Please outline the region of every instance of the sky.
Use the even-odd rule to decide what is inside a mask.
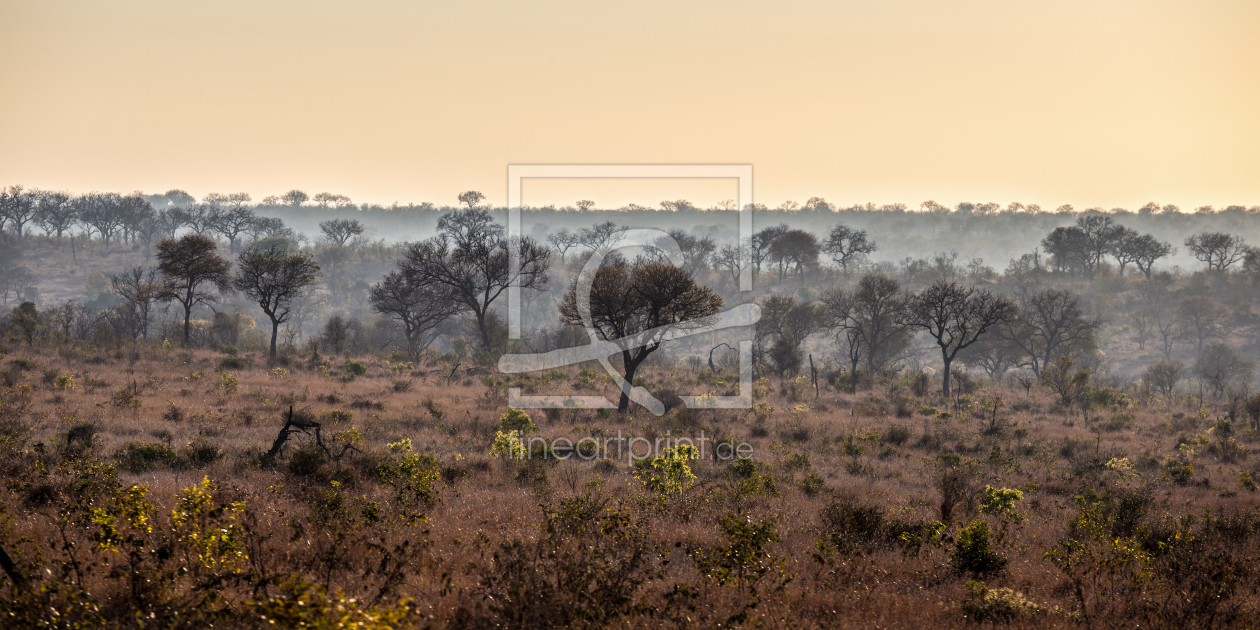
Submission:
[[[461,190],[480,190],[495,204],[505,203],[508,164],[752,164],[755,201],[771,205],[818,196],[840,205],[963,201],[1136,208],[1150,200],[1189,207],[1260,203],[1260,1],[971,0],[570,2],[254,0],[0,0],[0,183],[70,190],[248,192],[256,199],[293,189],[349,195],[355,202],[455,204]],[[663,181],[601,185],[527,182],[526,205],[565,204],[589,197],[602,207],[684,198],[705,207],[732,196],[733,183]]]

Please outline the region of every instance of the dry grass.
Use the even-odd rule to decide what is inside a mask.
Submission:
[[[985,518],[1004,538],[992,544],[1008,560],[1003,571],[982,577],[991,589],[1010,588],[1041,611],[1000,620],[1027,627],[1109,625],[1123,618],[1177,627],[1254,626],[1256,576],[1245,568],[1256,557],[1256,495],[1239,484],[1240,471],[1257,476],[1256,458],[1237,457],[1222,449],[1221,409],[1158,404],[1132,409],[1133,426],[1097,432],[1078,415],[1055,412],[1048,392],[992,389],[971,395],[973,406],[985,395],[1001,395],[1010,427],[988,436],[976,410],[935,396],[915,397],[894,384],[879,384],[852,396],[826,387],[820,397],[778,382],[766,384],[762,411],[672,410],[665,416],[569,411],[531,414],[544,437],[704,435],[751,444],[754,460],[773,476],[779,496],[739,493],[727,463],[710,460],[693,463],[696,482],[677,497],[650,497],[626,466],[571,460],[523,473],[522,466],[488,456],[507,391],[485,371],[430,364],[401,375],[380,358],[356,357],[368,371],[350,382],[340,378],[339,359],[323,375],[299,357],[290,357],[275,374],[261,355],[245,353],[251,367],[233,370],[237,391],[229,393],[216,369],[225,354],[155,347],[111,349],[49,347],[14,351],[3,359],[10,383],[31,386],[31,406],[10,422],[2,545],[32,572],[64,563],[65,552],[45,549],[60,539],[52,523],[62,502],[38,503],[21,468],[39,460],[55,464],[68,427],[85,420],[96,426],[95,456],[113,461],[132,443],[162,443],[177,453],[208,441],[223,455],[202,468],[185,462],[118,474],[123,486],[142,484],[161,515],[170,513],[176,493],[206,477],[217,483],[216,497],[247,502],[257,545],[249,554],[273,574],[222,584],[219,625],[259,626],[257,603],[284,591],[281,578],[294,575],[382,610],[405,597],[415,602],[398,624],[466,626],[551,624],[581,606],[568,599],[583,581],[563,571],[555,549],[587,549],[567,538],[549,538],[544,513],[577,496],[628,513],[633,529],[606,553],[622,563],[641,534],[643,555],[626,586],[632,601],[601,618],[568,618],[573,625],[712,627],[720,624],[775,627],[949,627],[970,624],[961,609],[970,576],[953,570],[948,543],[908,555],[901,539],[827,532],[821,513],[833,501],[872,506],[885,518],[920,526],[942,517],[940,478],[953,452],[965,468],[963,495],[945,532],[952,538],[972,518]],[[1134,603],[1121,612],[1082,611],[1071,581],[1045,554],[1076,531],[1080,494],[1133,496],[1143,490],[1150,497],[1133,538],[1155,541],[1166,528],[1188,532],[1232,561],[1231,589],[1211,615],[1160,604],[1185,586],[1152,568],[1153,574],[1127,595]],[[395,456],[386,445],[405,439],[438,462],[437,501],[424,509],[428,520],[411,528],[389,518],[364,529],[317,527],[312,506],[334,491],[393,507],[394,497],[378,470]],[[290,466],[306,437],[297,437],[277,462],[262,462],[290,406],[323,421],[326,436],[355,427],[363,434],[360,450],[299,477]],[[718,527],[726,516],[770,525],[777,538],[743,570],[765,574],[728,584],[699,570],[704,549],[729,542]],[[509,544],[520,539],[530,550],[534,580],[558,579],[555,609],[516,602],[515,609],[534,611],[512,620],[500,606]],[[981,515],[974,493],[986,485],[1024,489],[1019,521]],[[612,394],[609,384],[573,370],[521,385],[541,391]],[[723,392],[682,368],[653,367],[642,378],[654,390]],[[127,594],[100,575],[83,582],[109,618],[124,625]],[[1179,457],[1195,463],[1193,478],[1179,485],[1165,475],[1164,461]],[[1238,513],[1245,516],[1226,538],[1212,519]],[[1238,421],[1232,437],[1253,450],[1258,436]],[[43,374],[73,375],[73,389],[46,382]],[[1200,435],[1206,441],[1188,456],[1177,445]],[[380,570],[396,559],[403,567],[393,579]],[[1098,588],[1118,602],[1119,583]],[[383,553],[410,538],[410,552]],[[1133,472],[1106,463],[1128,457]],[[927,415],[931,408],[954,413],[950,419]],[[572,540],[597,541],[602,534],[589,532]],[[117,395],[128,387],[139,405]],[[198,625],[181,617],[170,625]]]

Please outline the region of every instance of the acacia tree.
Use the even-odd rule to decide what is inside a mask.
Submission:
[[[309,196],[303,191],[296,189],[294,189],[282,195],[278,199],[278,201],[287,206],[298,207],[309,200]]]
[[[1160,241],[1151,235],[1137,235],[1133,233],[1127,235],[1121,242],[1118,249],[1117,258],[1121,265],[1122,273],[1125,260],[1133,262],[1145,276],[1147,280],[1151,280],[1153,264],[1158,260],[1176,254],[1176,248],[1166,241]]]
[[[15,234],[19,237],[23,236],[23,230],[26,223],[31,221],[35,216],[37,211],[36,196],[34,192],[24,190],[21,185],[14,185],[0,191],[0,229],[6,220],[13,226]]]
[[[220,234],[229,240],[229,253],[235,253],[235,247],[241,234],[247,232],[253,225],[257,218],[254,212],[249,208],[239,206],[224,209],[216,213],[213,228]]]
[[[157,249],[158,267],[166,280],[160,299],[179,302],[184,310],[184,334],[182,344],[186,346],[189,342],[191,313],[195,305],[215,302],[216,298],[206,287],[213,286],[224,292],[231,287],[230,262],[217,254],[217,247],[213,239],[199,234],[187,234],[177,239],[165,239],[160,242]]]
[[[771,261],[780,265],[780,280],[782,280],[786,270],[790,269],[796,274],[801,276],[803,281],[806,269],[818,268],[820,249],[816,237],[812,234],[803,230],[793,229],[786,232],[774,239],[770,245],[769,254]]]
[[[1041,241],[1041,246],[1044,251],[1051,256],[1051,260],[1057,271],[1067,271],[1072,274],[1077,268],[1084,269],[1087,260],[1086,245],[1086,235],[1078,226],[1058,227]]]
[[[1182,330],[1182,336],[1194,343],[1197,351],[1202,352],[1207,339],[1224,337],[1228,332],[1231,316],[1229,308],[1207,296],[1188,296],[1183,298],[1177,306],[1176,317]]]
[[[412,360],[418,360],[420,354],[435,338],[440,324],[461,310],[461,304],[451,295],[448,287],[434,283],[417,283],[414,277],[399,270],[393,270],[378,283],[372,286],[369,293],[369,302],[375,311],[396,320],[402,325],[407,344],[408,357]]]
[[[579,244],[588,248],[593,251],[598,251],[614,246],[627,228],[623,227],[612,221],[606,221],[580,230],[578,237]]]
[[[329,240],[343,246],[353,237],[363,234],[366,228],[362,223],[355,219],[334,219],[325,221],[319,223],[320,229]]]
[[[951,365],[959,352],[975,343],[983,335],[998,324],[1014,317],[1017,311],[1015,305],[1008,297],[995,295],[987,290],[961,286],[957,283],[939,280],[908,300],[908,321],[911,325],[926,330],[940,348],[943,362],[942,393],[948,397],[950,393]]]
[[[564,264],[568,250],[580,244],[580,239],[579,235],[569,231],[567,228],[563,228],[547,236],[547,240],[561,255],[561,264]]]
[[[825,315],[823,306],[799,301],[792,296],[771,295],[760,302],[761,316],[754,328],[754,349],[758,363],[768,362],[781,379],[789,372],[796,373],[802,362],[800,347],[808,336],[821,328]]]
[[[1111,217],[1097,214],[1091,214],[1078,218],[1077,226],[1083,237],[1082,243],[1083,267],[1087,278],[1093,279],[1096,272],[1104,257],[1114,252],[1123,235],[1123,228],[1115,223]]]
[[[278,245],[268,246],[251,245],[242,251],[238,258],[237,273],[233,281],[233,287],[255,301],[271,321],[270,359],[275,359],[277,355],[278,326],[289,318],[292,301],[307,287],[315,283],[319,276],[320,267],[306,254],[300,252],[290,253],[286,247]]]
[[[822,249],[847,272],[850,265],[862,256],[869,255],[878,249],[875,242],[869,239],[865,230],[857,230],[844,225],[837,225],[831,232]]]
[[[1185,244],[1195,258],[1207,264],[1209,271],[1224,271],[1236,263],[1242,260],[1250,249],[1241,236],[1225,233],[1201,233],[1187,238]]]
[[[59,240],[77,219],[76,209],[69,194],[56,191],[42,191],[38,196],[36,204],[37,211],[36,221],[48,236],[54,234]]]
[[[469,210],[473,209],[478,204],[485,199],[485,195],[478,191],[467,191],[458,195],[458,201],[467,205]]]
[[[637,369],[647,357],[663,343],[667,332],[666,328],[693,328],[707,325],[711,317],[719,312],[723,304],[722,297],[708,287],[699,284],[685,271],[667,263],[647,262],[633,265],[603,265],[596,271],[590,289],[590,310],[591,322],[602,339],[609,340],[633,338],[632,346],[623,348],[621,355],[624,380],[632,387]],[[560,304],[560,316],[563,324],[584,325],[577,299],[578,283],[576,279]],[[618,406],[620,412],[628,411],[631,391],[623,389]]]
[[[122,218],[119,208],[121,201],[121,196],[115,193],[90,193],[77,198],[75,202],[78,218],[81,223],[96,231],[101,237],[106,250],[108,250],[110,240],[122,224]]]
[[[547,287],[551,250],[528,237],[510,240],[488,210],[476,208],[446,214],[438,221],[438,236],[408,246],[399,265],[400,271],[418,285],[435,285],[445,291],[465,310],[471,312],[476,319],[485,350],[492,351],[488,320],[491,306],[511,284],[516,283],[523,289],[543,290]],[[514,255],[519,259],[519,267],[513,272],[511,260]]]
[[[111,290],[123,298],[127,307],[124,319],[132,339],[137,336],[147,340],[150,316],[153,305],[160,300],[166,285],[155,267],[137,266],[130,270],[110,276]]]
[[[755,233],[749,240],[748,246],[752,264],[754,280],[760,272],[763,264],[769,259],[771,243],[777,238],[790,230],[789,226],[785,224],[765,228]],[[749,204],[748,208],[765,210],[765,206],[760,204]]]
[[[1094,332],[1101,326],[1101,321],[1086,316],[1080,305],[1079,296],[1067,290],[1049,289],[1033,295],[1019,310],[1016,316],[1001,323],[999,328],[1004,339],[1018,348],[1023,356],[1021,364],[1029,366],[1040,379],[1042,370],[1072,347],[1094,344]]]

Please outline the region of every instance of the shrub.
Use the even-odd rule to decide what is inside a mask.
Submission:
[[[55,382],[56,386],[64,390],[75,388],[75,385],[72,374],[66,372],[56,377]]]
[[[162,417],[168,421],[177,423],[183,421],[185,418],[185,413],[181,408],[172,403],[168,403],[168,406]]]
[[[693,446],[684,444],[673,448],[665,448],[662,456],[636,460],[634,474],[647,489],[659,496],[668,497],[681,493],[696,478],[687,462],[699,457],[698,450]]]
[[[491,456],[498,458],[521,459],[525,457],[527,452],[525,447],[521,440],[521,434],[517,431],[504,431],[500,428],[496,433],[490,452]]]
[[[20,371],[29,371],[35,368],[34,362],[24,358],[19,358],[11,361],[11,364]]]
[[[801,490],[808,496],[813,496],[827,487],[822,477],[816,472],[811,472],[802,479],[798,484]]]
[[[163,468],[180,468],[187,462],[181,456],[164,443],[151,443],[129,442],[114,455],[121,469],[134,473],[140,473]]]
[[[500,430],[508,432],[517,432],[523,435],[535,432],[539,429],[532,419],[522,410],[513,408],[509,408],[500,418]]]
[[[1026,617],[1043,613],[1045,609],[1029,601],[1020,593],[1007,588],[989,589],[983,582],[969,581],[965,584],[966,594],[960,604],[960,608],[967,617],[976,622],[991,621],[1005,623],[1010,623]]]
[[[221,353],[229,355],[234,357],[238,355],[239,349],[234,345],[229,343],[221,344],[219,349]]]
[[[218,365],[221,370],[238,370],[248,367],[252,362],[248,359],[243,357],[229,356],[221,360]]]
[[[899,424],[895,424],[888,427],[882,436],[884,442],[899,446],[903,446],[909,439],[911,435],[911,430],[907,427]]]
[[[360,362],[348,361],[343,364],[343,369],[348,378],[354,378],[365,375],[367,369],[365,365]]]
[[[1005,488],[996,488],[987,485],[982,492],[980,508],[981,513],[1000,517],[1004,520],[1009,520],[1017,522],[1022,521],[1023,517],[1013,509],[1015,501],[1022,500],[1023,494],[1020,490]]]
[[[235,376],[227,372],[221,372],[219,388],[226,394],[233,394],[237,392],[239,383]]]
[[[274,367],[270,372],[270,377],[274,379],[283,379],[289,376],[291,372],[287,369],[282,367]]]
[[[1134,420],[1132,414],[1125,412],[1119,412],[1112,415],[1109,420],[1101,424],[1101,430],[1107,432],[1117,432],[1129,429],[1133,426]]]
[[[181,454],[188,464],[195,468],[203,468],[212,464],[222,456],[222,451],[218,446],[205,439],[200,437],[195,439],[184,448]]]
[[[968,573],[979,576],[998,571],[1005,567],[1007,560],[992,549],[988,523],[981,519],[974,519],[969,525],[960,529],[957,537],[957,541],[951,553],[951,563],[955,570],[961,573]]]
[[[287,466],[289,472],[295,476],[304,477],[313,475],[319,471],[326,461],[325,453],[313,442],[308,442],[291,452]]]

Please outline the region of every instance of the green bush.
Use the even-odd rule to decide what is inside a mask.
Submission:
[[[360,362],[348,361],[343,364],[343,369],[347,376],[352,377],[356,377],[363,376],[367,370],[366,366]]]
[[[513,408],[508,408],[506,412],[500,417],[500,429],[505,432],[516,431],[523,435],[529,434],[537,431],[538,427],[526,412],[522,410]]]
[[[975,519],[967,526],[959,530],[956,543],[951,553],[951,564],[959,573],[968,573],[979,576],[998,571],[1005,567],[1007,560],[992,549],[989,526],[984,520]]]
[[[182,457],[194,468],[203,468],[212,464],[222,456],[222,451],[218,446],[205,439],[199,437],[187,445],[181,452]]]

